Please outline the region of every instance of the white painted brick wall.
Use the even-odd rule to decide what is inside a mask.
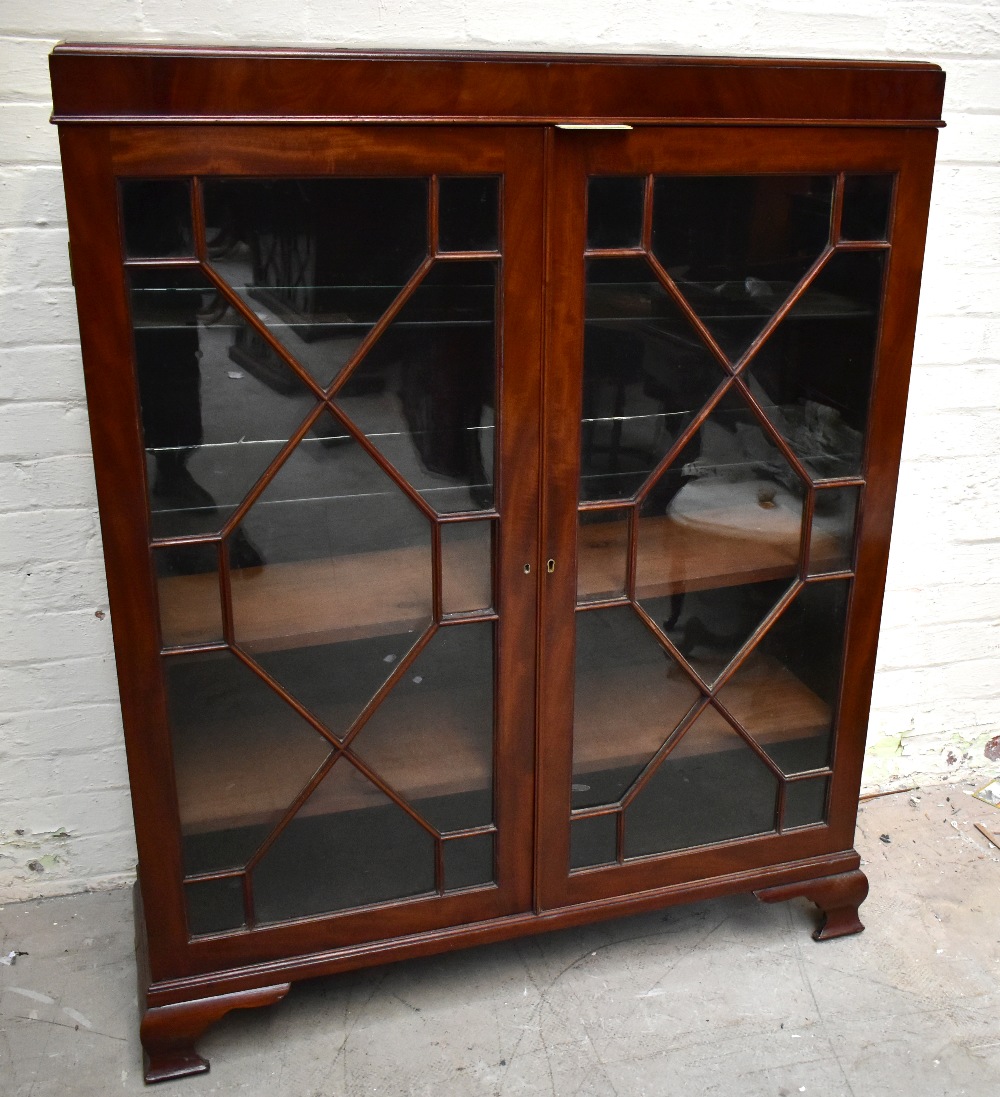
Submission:
[[[515,0],[490,6],[471,0],[311,0],[296,5],[250,0],[49,0],[45,4],[6,0],[0,37],[0,901],[119,884],[130,879],[134,851],[73,299],[67,270],[65,217],[55,129],[48,124],[47,53],[58,39],[346,45],[912,58],[939,61],[949,73],[946,112],[949,125],[941,140],[904,457],[869,742],[868,786],[954,776],[995,777],[1000,765],[984,756],[985,744],[1000,733],[1000,213],[1000,6],[995,2],[884,0],[756,0]]]

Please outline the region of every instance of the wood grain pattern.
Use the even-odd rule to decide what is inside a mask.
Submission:
[[[550,54],[524,55],[400,52],[365,53],[329,50],[242,50],[70,45],[58,46],[50,59],[56,119],[61,123],[112,117],[146,122],[259,120],[473,122],[483,120],[521,125],[567,122],[746,120],[750,122],[855,121],[935,122],[940,116],[944,76],[936,66],[913,62],[790,61],[761,59],[635,57],[615,58]]]

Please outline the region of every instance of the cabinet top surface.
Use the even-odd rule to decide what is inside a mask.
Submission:
[[[61,44],[50,57],[55,123],[152,123],[351,122],[491,124],[618,123],[647,124],[801,124],[881,126],[939,126],[945,74],[936,65],[912,62],[795,59],[397,51],[88,44]]]

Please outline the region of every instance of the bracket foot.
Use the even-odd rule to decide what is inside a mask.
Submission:
[[[869,892],[868,880],[862,871],[854,870],[845,873],[771,887],[755,891],[756,897],[763,902],[772,903],[799,897],[805,897],[817,905],[822,913],[824,919],[812,935],[817,942],[862,932],[864,928],[857,911]]]
[[[140,1039],[144,1050],[145,1066],[144,1076],[147,1084],[209,1071],[209,1062],[197,1053],[194,1043],[210,1026],[231,1010],[272,1004],[283,999],[291,987],[288,983],[149,1008],[143,1015],[140,1030]]]

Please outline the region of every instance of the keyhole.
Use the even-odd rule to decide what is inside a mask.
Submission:
[[[555,571],[555,560],[551,557],[547,562],[546,568],[548,573],[551,574]]]

